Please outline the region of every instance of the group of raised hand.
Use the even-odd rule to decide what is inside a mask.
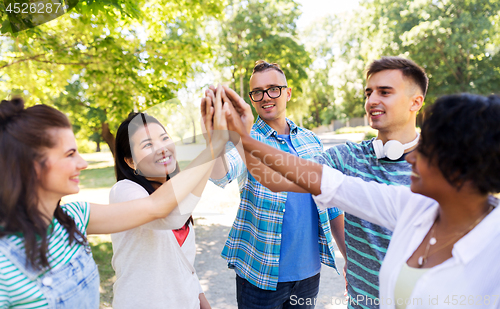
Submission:
[[[211,86],[205,92],[205,96],[201,102],[201,111],[202,119],[207,135],[207,141],[210,145],[217,140],[225,141],[230,140],[236,145],[240,137],[248,137],[254,121],[254,118],[250,106],[234,91],[226,86],[219,85],[218,87]]]

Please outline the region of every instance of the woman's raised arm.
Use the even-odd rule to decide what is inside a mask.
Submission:
[[[89,224],[87,230],[87,234],[99,234],[114,233],[130,229],[157,219],[166,217],[177,205],[191,193],[199,189],[201,183],[206,181],[213,168],[215,160],[224,152],[226,144],[229,138],[225,114],[228,113],[228,103],[223,107],[220,99],[222,88],[218,88],[217,95],[218,99],[209,111],[205,125],[209,136],[207,148],[196,158],[192,161],[188,168],[166,182],[148,197],[132,201],[107,205],[91,204]]]

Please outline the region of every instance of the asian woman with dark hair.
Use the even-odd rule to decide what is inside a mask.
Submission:
[[[111,235],[113,246],[113,255],[112,264],[116,274],[113,303],[114,309],[131,308],[210,308],[193,266],[196,253],[195,238],[191,213],[198,201],[208,179],[207,174],[192,191],[168,216],[127,231]],[[110,202],[124,202],[149,196],[161,185],[180,172],[179,165],[177,161],[175,145],[161,123],[155,118],[144,113],[131,113],[127,119],[122,122],[117,131],[115,145],[115,169],[117,180],[110,193]]]

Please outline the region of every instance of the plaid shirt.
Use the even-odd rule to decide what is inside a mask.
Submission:
[[[254,177],[249,173],[234,146],[226,154],[229,170],[224,178],[211,181],[222,188],[237,177],[239,183],[241,200],[237,215],[221,255],[227,260],[229,268],[236,268],[238,274],[259,288],[267,290],[275,290],[278,284],[282,226],[287,196],[287,192],[272,192],[256,181]],[[321,262],[336,269],[334,257],[333,237],[331,233],[329,221],[337,217],[342,212],[336,208],[332,208],[327,211],[319,211],[319,246]],[[286,120],[290,128],[290,135],[291,141],[299,157],[310,159],[316,154],[322,152],[323,148],[322,144],[318,137],[310,131],[297,126],[287,118]],[[252,128],[251,137],[281,150],[289,152],[286,141],[277,136],[277,132],[258,117]]]

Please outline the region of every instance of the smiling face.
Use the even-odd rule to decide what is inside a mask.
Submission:
[[[78,152],[74,135],[70,128],[60,128],[56,129],[51,129],[48,133],[52,135],[56,142],[55,147],[44,150],[45,163],[43,167],[38,166],[37,171],[40,176],[40,186],[38,192],[39,201],[52,200],[59,201],[64,195],[74,194],[79,192],[79,175],[81,170],[85,169],[88,165],[86,161],[82,158]]]
[[[281,96],[275,99],[271,98],[265,93],[263,98],[260,102],[255,102],[250,98],[256,111],[261,118],[268,123],[278,120],[284,120],[286,116],[286,108],[287,102],[291,97],[291,88],[285,88],[281,90]],[[250,91],[265,90],[274,86],[286,86],[286,79],[284,75],[274,69],[270,69],[265,71],[254,73],[250,79]]]
[[[387,132],[394,132],[404,130],[414,130],[416,118],[416,113],[420,108],[424,97],[419,93],[418,88],[410,79],[404,77],[400,70],[384,70],[371,75],[368,79],[365,91],[366,99],[365,108],[369,121],[370,126],[382,133]]]
[[[406,161],[412,165],[411,184],[410,188],[412,192],[427,196],[434,199],[438,199],[442,196],[445,196],[453,193],[456,189],[455,187],[451,185],[443,175],[437,164],[430,161],[428,157],[421,153],[418,149],[407,154]]]
[[[126,162],[132,169],[139,170],[141,175],[152,181],[156,181],[162,183],[166,181],[166,174],[172,174],[176,169],[177,165],[176,158],[175,145],[163,127],[156,123],[150,122],[145,126],[141,126],[131,137],[130,144],[133,157],[126,159]]]

